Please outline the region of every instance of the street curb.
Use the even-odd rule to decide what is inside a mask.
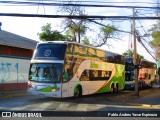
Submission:
[[[160,88],[160,85],[154,85],[153,88]]]
[[[153,108],[160,108],[160,105],[156,105],[146,104],[142,104],[132,103],[128,103],[128,105],[132,105],[137,106],[147,107],[148,109],[148,107]]]
[[[111,97],[106,100],[108,100],[113,102],[124,103],[131,105],[140,106],[147,107],[151,107],[160,108],[160,105],[155,105],[136,103],[136,100],[142,99],[148,96],[148,97],[151,95],[148,95],[147,91],[151,89],[147,89],[139,92],[139,96],[136,96],[134,92],[135,91],[132,91],[126,94],[122,94],[121,96],[121,94],[116,96]],[[158,91],[156,92],[160,91],[160,88],[153,88],[152,91]]]

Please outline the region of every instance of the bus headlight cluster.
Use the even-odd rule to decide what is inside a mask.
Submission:
[[[34,88],[31,87],[28,89],[32,90]]]
[[[28,83],[28,87],[31,91],[33,89],[32,84],[33,83]]]
[[[59,90],[61,89],[59,88],[54,88],[50,91],[55,92]]]

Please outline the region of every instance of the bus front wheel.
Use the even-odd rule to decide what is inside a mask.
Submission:
[[[82,90],[80,86],[78,86],[75,91],[74,94],[74,98],[78,98],[78,97],[82,96]]]

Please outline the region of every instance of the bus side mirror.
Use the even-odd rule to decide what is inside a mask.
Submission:
[[[142,65],[139,65],[139,69],[143,68],[142,67]]]

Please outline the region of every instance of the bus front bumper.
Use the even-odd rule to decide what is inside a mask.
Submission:
[[[34,90],[32,90],[28,89],[27,91],[29,95],[33,95],[47,97],[60,98],[61,98],[61,94],[58,92],[42,92]]]

